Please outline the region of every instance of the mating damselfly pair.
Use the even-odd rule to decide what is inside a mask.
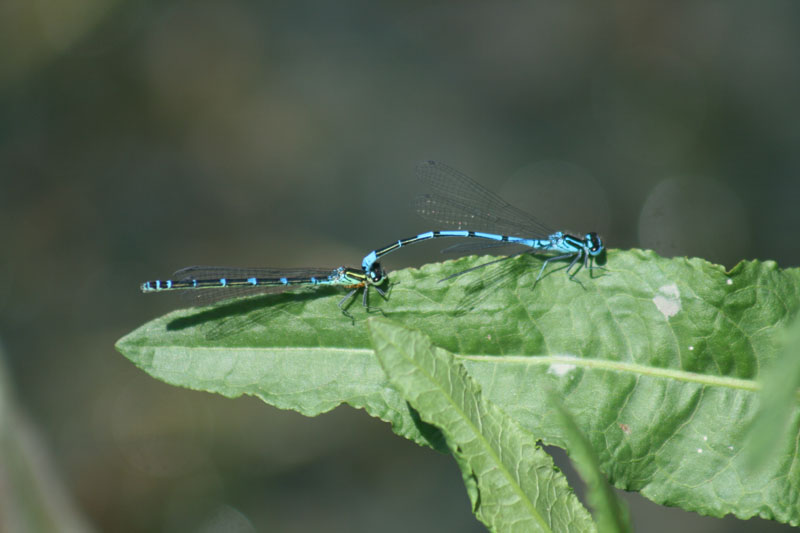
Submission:
[[[526,212],[515,207],[464,174],[440,162],[426,160],[416,167],[417,176],[431,191],[417,199],[417,212],[425,218],[456,229],[434,230],[396,241],[371,251],[364,257],[360,268],[349,267],[285,269],[194,266],[182,269],[173,275],[173,279],[148,281],[141,285],[142,292],[197,291],[207,296],[204,301],[220,300],[242,295],[312,286],[340,286],[349,290],[338,305],[344,315],[352,318],[345,308],[359,290],[363,291],[362,304],[369,309],[367,298],[369,288],[373,287],[386,299],[386,291],[381,287],[389,282],[378,259],[400,248],[435,238],[454,237],[483,240],[479,247],[469,243],[448,248],[453,251],[513,245],[521,246],[523,251],[508,257],[522,253],[554,253],[545,259],[536,279],[541,279],[549,262],[568,260],[565,273],[572,279],[581,268],[595,269],[594,260],[604,252],[605,246],[598,235],[592,232],[579,237],[551,229]]]

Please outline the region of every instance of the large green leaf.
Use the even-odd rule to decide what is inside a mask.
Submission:
[[[489,260],[485,258],[468,258],[391,273],[394,284],[388,303],[371,298],[391,320],[425,332],[435,344],[456,354],[481,386],[485,396],[546,443],[565,446],[565,434],[546,391],[556,390],[591,444],[612,484],[637,491],[654,501],[716,516],[732,513],[743,518],[755,515],[800,524],[800,453],[796,447],[799,410],[795,404],[792,418],[794,431],[782,437],[772,458],[756,474],[746,467],[742,452],[745,430],[756,413],[759,370],[775,359],[779,344],[776,332],[796,314],[800,292],[800,269],[781,270],[772,262],[742,262],[729,272],[700,259],[663,259],[649,251],[610,251],[606,271],[580,272],[572,282],[562,272],[552,272],[535,284],[540,258],[524,255],[439,284],[437,280]],[[354,304],[355,326],[338,312],[341,290],[323,289],[312,292],[263,296],[202,309],[181,310],[152,321],[120,340],[117,346],[132,361],[153,376],[173,384],[234,396],[251,393],[271,404],[313,415],[347,402],[392,423],[397,434],[442,448],[437,433],[414,417],[399,394],[388,382],[373,354],[365,326],[366,313]]]
[[[493,531],[513,532],[596,531],[590,515],[575,496],[562,473],[556,469],[550,456],[536,444],[536,439],[494,405],[484,400],[479,387],[453,355],[440,348],[433,347],[428,337],[385,320],[371,319],[370,329],[377,356],[390,381],[403,395],[424,421],[441,428],[471,490],[470,495],[476,516]]]

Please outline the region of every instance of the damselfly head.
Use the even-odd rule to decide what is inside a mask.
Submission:
[[[385,277],[385,272],[379,262],[374,262],[370,267],[367,273],[370,283],[374,284],[378,284],[382,282]]]
[[[587,248],[590,255],[595,256],[599,255],[604,249],[604,246],[600,238],[596,232],[590,232],[585,237],[585,245]]]

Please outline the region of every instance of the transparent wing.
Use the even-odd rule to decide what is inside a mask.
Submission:
[[[452,275],[440,281],[448,281],[452,279],[486,267],[491,267],[486,272],[482,272],[466,285],[463,296],[453,311],[454,316],[462,316],[472,311],[482,303],[493,291],[510,284],[516,283],[516,279],[531,266],[525,261],[506,261],[508,260],[526,254],[522,252],[482,264]]]
[[[440,223],[459,228],[535,238],[546,237],[554,232],[551,228],[541,222],[532,215],[512,205],[464,174],[442,163],[435,161],[425,161],[417,164],[416,171],[418,177],[431,192],[417,199],[416,208],[421,216]]]
[[[469,239],[471,241],[455,244],[441,250],[441,253],[463,253],[476,252],[511,246],[521,247],[521,245],[515,243],[501,242],[479,239]],[[526,252],[531,249],[527,247],[524,247]]]
[[[327,277],[334,272],[335,268],[259,268],[237,267],[203,266],[191,266],[176,271],[173,275],[173,279],[177,280],[194,279],[218,279],[223,277],[230,278],[244,278],[253,277],[269,279],[278,279],[282,277],[295,278]]]

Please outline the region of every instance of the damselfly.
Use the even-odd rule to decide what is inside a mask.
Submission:
[[[385,298],[387,294],[379,286],[387,280],[385,273],[379,263],[373,262],[368,270],[361,270],[343,266],[332,269],[306,268],[292,269],[254,268],[240,268],[205,266],[194,266],[181,269],[174,274],[172,279],[147,281],[140,286],[143,293],[178,291],[193,291],[202,296],[201,300],[205,303],[250,294],[269,292],[279,292],[295,288],[314,286],[342,286],[350,291],[339,301],[338,306],[346,317],[352,318],[344,306],[359,290],[363,289],[363,306],[368,308],[367,295],[369,287],[374,287],[379,294]]]
[[[523,245],[531,252],[551,252],[559,254],[546,259],[536,279],[540,280],[548,263],[566,259],[572,259],[565,271],[571,278],[583,267],[594,270],[593,262],[606,248],[597,233],[587,233],[582,238],[560,231],[555,231],[540,222],[533,216],[513,206],[464,174],[442,163],[434,161],[426,161],[417,165],[416,172],[420,179],[429,187],[431,192],[417,199],[417,212],[425,218],[459,229],[429,231],[404,239],[399,240],[372,251],[363,258],[362,267],[367,272],[376,265],[379,258],[404,246],[436,238],[447,237],[477,238],[491,241],[477,246],[470,244],[463,246],[457,245],[448,249],[454,251],[508,245]],[[577,263],[578,268],[569,273]]]

